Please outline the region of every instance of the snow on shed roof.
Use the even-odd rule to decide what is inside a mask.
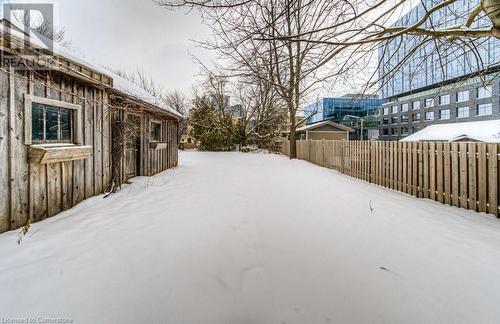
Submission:
[[[319,122],[301,127],[296,129],[296,132],[301,132],[311,130],[325,125],[329,125],[342,130],[351,132],[354,130],[350,128],[341,124],[339,124],[329,120],[325,121]]]
[[[113,88],[121,92],[134,98],[160,108],[179,118],[185,118],[185,116],[180,113],[176,110],[168,106],[165,102],[158,98],[152,95],[148,92],[134,83],[124,78],[113,72],[103,68],[100,68],[106,71],[102,73],[106,73],[113,78]]]
[[[500,119],[496,120],[470,122],[454,123],[431,125],[401,140],[405,142],[414,141],[447,141],[451,142],[463,139],[469,139],[484,142],[489,142],[500,143]]]
[[[135,99],[157,107],[165,111],[178,118],[184,118],[186,117],[176,110],[170,107],[160,99],[154,96],[134,83],[122,77],[98,64],[93,62],[76,51],[61,45],[54,42],[50,50],[55,54],[66,58],[77,63],[88,67],[113,79],[113,88],[118,91]],[[12,25],[14,27],[10,27],[4,23],[0,25],[1,31],[6,32],[18,38],[22,39],[27,36],[29,37],[31,43],[40,48],[49,49],[44,41],[42,40],[43,36],[37,35],[21,24],[17,22],[12,22],[6,19],[1,19],[5,22]]]

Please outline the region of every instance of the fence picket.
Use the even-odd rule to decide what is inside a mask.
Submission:
[[[449,204],[451,204],[451,160],[450,143],[446,142],[444,143],[443,144],[443,158],[444,162],[443,162],[444,184],[444,189],[443,187],[444,195],[444,203]]]
[[[467,147],[467,143],[460,143],[459,147],[460,149],[459,156],[460,160],[460,207],[464,208],[468,208],[468,173],[467,175],[468,167],[468,160]]]
[[[496,144],[488,144],[488,198],[489,204],[488,208],[488,212],[495,215],[499,216],[498,203],[499,180],[498,167],[499,160],[498,155],[499,147],[500,145]]]
[[[468,143],[469,149],[469,159],[468,157],[469,165],[469,194],[468,192],[469,200],[469,209],[477,210],[477,165],[476,144],[474,143]]]
[[[487,212],[487,177],[486,179],[487,173],[487,149],[486,144],[480,142],[477,146],[478,155],[477,176],[478,209],[478,211],[483,212]]]
[[[429,198],[432,200],[436,200],[436,151],[435,153],[436,148],[436,144],[435,142],[431,142],[429,146]]]
[[[436,144],[436,158],[435,156],[436,164],[436,178],[437,200],[441,203],[445,202],[444,201],[444,197],[443,193],[444,189],[444,184],[443,163],[443,143],[439,142],[437,143]]]
[[[403,171],[402,182],[402,192],[407,193],[408,193],[408,185],[407,187],[408,181],[408,177],[407,179],[408,171],[407,151],[407,143],[405,142],[403,143],[402,144],[403,156],[402,167]]]
[[[460,177],[461,171],[459,161],[459,148],[458,143],[451,143],[451,155],[452,164],[451,168],[452,190],[452,198],[453,206],[460,207]]]
[[[429,175],[430,171],[429,162],[429,143],[425,142],[423,144],[423,153],[422,151],[423,159],[423,197],[425,198],[429,198]]]

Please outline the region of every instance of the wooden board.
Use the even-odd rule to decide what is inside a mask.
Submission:
[[[28,162],[36,164],[44,164],[86,159],[91,156],[92,150],[92,146],[76,146],[54,147],[34,146],[29,147],[29,155]]]

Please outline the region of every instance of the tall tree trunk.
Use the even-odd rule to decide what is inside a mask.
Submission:
[[[295,159],[297,158],[296,145],[296,122],[295,117],[296,119],[295,113],[292,112],[295,110],[289,109],[292,113],[290,113],[290,134],[289,138],[290,150],[289,149],[290,155],[290,159]]]

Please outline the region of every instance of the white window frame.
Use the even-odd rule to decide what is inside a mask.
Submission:
[[[73,144],[79,145],[83,145],[83,140],[82,109],[81,105],[74,104],[52,99],[40,97],[28,94],[24,94],[24,135],[25,139],[24,141],[25,145],[33,145],[32,134],[32,107],[33,103],[36,103],[44,105],[51,106],[59,108],[63,108],[72,110]]]
[[[439,119],[442,120],[450,120],[451,116],[451,112],[449,108],[445,109],[443,109],[439,111]],[[447,118],[443,118],[442,113],[444,111],[448,111],[447,116]]]
[[[492,103],[486,103],[484,104],[478,104],[476,107],[476,116],[480,117],[481,116],[488,116],[492,115],[493,111],[493,107]],[[488,114],[479,114],[480,106],[489,106],[490,113]]]
[[[459,107],[455,108],[457,109],[457,118],[469,118],[470,116],[470,107],[468,106],[462,106],[464,107]],[[460,116],[459,111],[462,108],[467,108],[467,116]]]
[[[476,91],[476,99],[480,99],[493,97],[492,96],[492,87],[491,85],[487,85],[487,86],[477,88]],[[481,90],[483,90],[487,93],[490,95],[482,96],[479,95]]]
[[[440,105],[446,105],[450,104],[450,95],[448,94],[444,95],[442,95],[439,97],[439,101]],[[445,103],[443,103],[443,98],[447,98]]]
[[[469,101],[469,90],[464,90],[462,91],[458,91],[456,95],[456,102],[465,102]],[[467,99],[463,100],[460,99],[459,96],[462,93],[466,93],[466,95]]]

